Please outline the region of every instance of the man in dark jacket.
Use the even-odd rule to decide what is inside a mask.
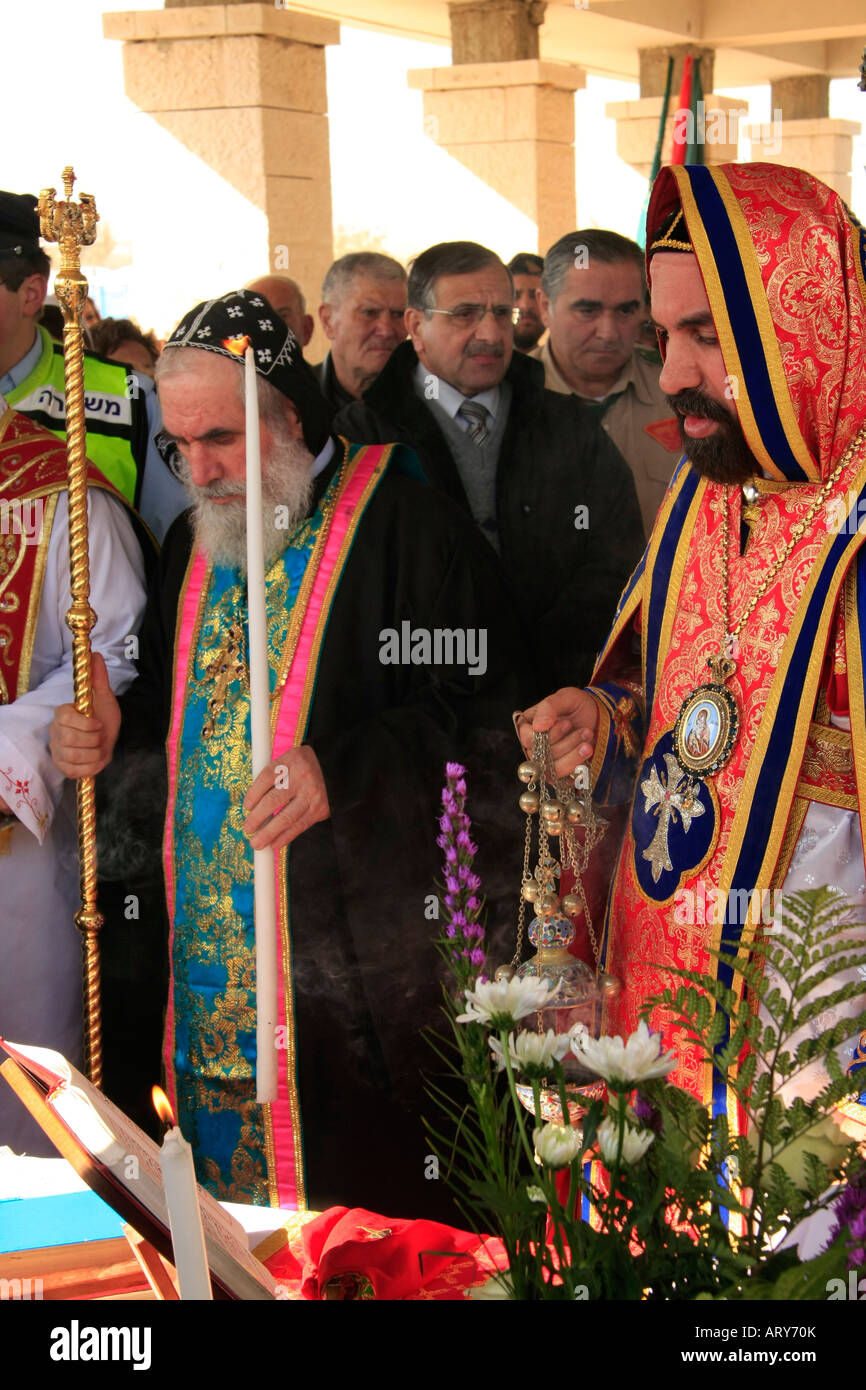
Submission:
[[[644,546],[643,528],[631,473],[620,454],[579,400],[546,391],[541,365],[513,351],[513,291],[510,274],[496,254],[470,241],[435,245],[415,260],[409,278],[406,325],[410,341],[400,345],[360,401],[342,408],[334,423],[335,432],[361,442],[409,442],[420,458],[428,482],[453,498],[474,520],[500,558],[513,598],[515,617],[531,636],[533,665],[524,682],[529,693],[560,685],[576,667],[587,677],[612,620],[619,595]]]
[[[142,630],[138,674],[120,711],[103,680],[94,680],[94,721],[65,704],[57,712],[52,740],[55,762],[69,776],[95,775],[112,759],[106,787],[124,836],[156,806],[165,828],[164,872],[170,970],[165,1036],[166,1089],[194,1151],[199,1177],[221,1199],[323,1208],[338,1202],[388,1212],[456,1219],[443,1183],[428,1180],[423,1067],[437,1064],[419,1029],[438,1024],[441,1000],[431,922],[423,915],[442,863],[434,838],[444,765],[456,757],[469,765],[474,817],[478,786],[514,759],[509,718],[517,693],[509,674],[523,665],[523,652],[514,648],[497,564],[453,504],[418,480],[416,460],[404,449],[358,447],[329,437],[324,402],[288,328],[255,294],[241,292],[195,307],[172,334],[157,370],[166,431],[183,456],[193,510],[177,520],[166,541]],[[272,765],[252,781],[247,637],[244,374],[233,350],[245,337],[254,348],[259,384],[269,666],[273,683]],[[253,850],[270,846],[278,855],[277,962],[283,980],[276,1031],[278,1099],[264,1108],[255,1102],[257,980],[253,904]],[[145,916],[155,976],[163,945]],[[517,844],[510,856],[512,894],[520,858]],[[476,817],[486,854],[492,839]]]
[[[323,329],[331,344],[324,361],[314,368],[322,393],[332,413],[353,402],[373,380],[405,335],[404,316],[406,305],[406,273],[402,265],[391,257],[375,252],[355,252],[339,258],[328,270],[322,285],[322,301],[318,312]]]

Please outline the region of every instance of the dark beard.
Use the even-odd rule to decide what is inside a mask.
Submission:
[[[535,347],[545,331],[543,324],[529,324],[523,325],[517,324],[514,328],[514,346],[520,351],[528,353]]]
[[[684,452],[698,473],[710,481],[727,485],[743,483],[760,471],[748,447],[743,430],[735,414],[699,390],[691,389],[666,398],[676,415]],[[723,428],[709,436],[697,439],[684,432],[684,417],[689,415],[707,418],[719,423]]]

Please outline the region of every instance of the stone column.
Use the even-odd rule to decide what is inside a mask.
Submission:
[[[558,238],[576,226],[574,132],[574,92],[585,85],[585,74],[574,65],[539,61],[538,37],[546,6],[536,0],[450,0],[453,66],[409,72],[409,84],[424,93],[424,131],[537,225],[537,247],[542,253]]]
[[[105,37],[122,40],[125,87],[130,99],[263,215],[258,239],[247,236],[243,259],[249,266],[245,279],[273,271],[289,274],[301,284],[314,317],[322,278],[332,258],[333,242],[325,60],[325,45],[339,43],[339,24],[263,3],[196,4],[176,2],[164,10],[104,14]],[[222,264],[216,250],[232,241],[233,227],[214,223],[206,206],[186,210],[198,223],[200,254]],[[313,362],[324,354],[327,343],[318,330],[305,355]],[[146,196],[158,196],[158,175],[146,188]],[[171,238],[169,215],[184,210],[166,209],[166,236]]]
[[[497,61],[519,61],[539,58],[539,31],[545,15],[546,5],[538,0],[448,0],[453,64],[473,64]]]
[[[688,44],[680,44],[639,49],[639,78],[641,98],[663,97],[669,57],[674,57],[671,87],[671,102],[676,106],[682,82],[685,58],[688,54],[701,61],[700,71],[702,86],[705,93],[711,93],[714,79],[714,49]]]
[[[701,60],[701,79],[704,96],[703,120],[697,119],[695,134],[704,147],[704,163],[711,164],[729,162],[737,159],[739,120],[749,112],[747,106],[737,99],[713,94],[714,49],[684,44],[640,50],[640,99],[606,104],[606,114],[617,121],[617,154],[627,163],[645,177],[649,176],[658,133],[669,56],[674,58],[669,108],[662,153],[662,164],[670,161],[685,57],[689,54]]]
[[[849,203],[851,198],[851,173],[854,137],[860,133],[860,123],[829,118],[829,76],[825,74],[807,74],[778,80],[771,84],[772,120],[768,123],[753,123],[745,130],[751,141],[751,158],[806,169],[836,191]]]

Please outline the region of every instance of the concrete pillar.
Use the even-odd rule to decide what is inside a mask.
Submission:
[[[859,122],[826,118],[781,120],[775,116],[770,124],[756,123],[746,127],[746,133],[751,141],[751,160],[775,163],[807,170],[837,192],[849,205],[851,200],[851,175],[854,139],[862,130]]]
[[[678,131],[684,128],[685,116],[677,116],[685,57],[689,54],[702,60],[700,70],[703,95],[703,116],[696,121],[695,136],[704,147],[704,163],[711,164],[730,162],[737,158],[740,115],[747,115],[748,107],[738,99],[712,94],[715,50],[690,44],[682,44],[639,49],[640,99],[606,104],[606,115],[617,121],[617,154],[644,177],[649,177],[658,134],[669,56],[674,58],[668,114],[662,151],[662,164],[669,163],[672,154],[675,123],[679,122]]]
[[[314,315],[323,276],[332,258],[333,241],[325,59],[325,45],[339,43],[338,23],[259,3],[195,4],[175,1],[165,10],[105,14],[102,21],[106,38],[122,40],[125,87],[130,99],[264,215],[259,244],[249,243],[247,279],[273,270],[289,274],[301,284]],[[214,242],[232,237],[232,227],[211,225],[206,207],[188,210],[198,224],[200,255],[207,257]],[[317,335],[305,353],[312,362],[324,354],[327,345],[317,326]],[[146,196],[158,196],[158,179],[154,179]]]
[[[772,162],[805,169],[834,189],[849,204],[851,199],[851,174],[854,138],[862,130],[859,123],[829,117],[829,76],[825,74],[808,74],[779,80],[771,84],[772,121],[768,123],[755,123],[745,128],[751,142],[751,160]]]
[[[451,0],[448,6],[451,36],[452,63],[456,65],[535,59],[539,58],[539,33],[547,5],[536,0]]]
[[[664,93],[669,57],[674,58],[671,87],[671,100],[676,106],[681,86],[685,59],[687,55],[701,59],[700,71],[702,87],[705,93],[713,91],[715,49],[688,44],[680,44],[639,49],[639,78],[641,98],[663,97]]]
[[[778,110],[780,120],[820,119],[829,117],[829,75],[817,73],[785,78],[771,82],[771,108],[775,114]]]
[[[574,126],[574,92],[585,85],[584,71],[574,66],[530,59],[498,63],[488,62],[409,72],[409,85],[424,92],[424,132],[537,224],[537,247],[543,254],[553,242],[577,225],[575,183]]]
[[[626,102],[606,103],[606,115],[617,122],[617,155],[644,177],[649,177],[658,134],[664,96],[653,96]],[[737,157],[739,121],[748,115],[748,107],[738,99],[708,93],[704,97],[703,121],[696,121],[696,135],[704,148],[704,163],[710,165],[735,161]],[[671,162],[675,121],[684,129],[685,116],[677,116],[678,93],[672,94],[662,150],[662,165]]]

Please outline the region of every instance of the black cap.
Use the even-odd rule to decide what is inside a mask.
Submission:
[[[682,208],[677,206],[668,214],[653,235],[649,247],[649,255],[657,251],[674,251],[684,253],[694,253],[694,248],[689,235]]]
[[[0,253],[21,256],[27,256],[40,249],[40,222],[36,211],[37,199],[31,194],[16,194],[0,190]]]
[[[247,340],[253,349],[257,373],[274,386],[296,407],[301,420],[305,443],[315,454],[321,450],[329,433],[329,411],[313,371],[303,358],[300,346],[285,321],[276,313],[263,295],[247,290],[239,290],[197,305],[183,317],[166,342],[165,348],[194,348],[219,354],[242,365]]]

